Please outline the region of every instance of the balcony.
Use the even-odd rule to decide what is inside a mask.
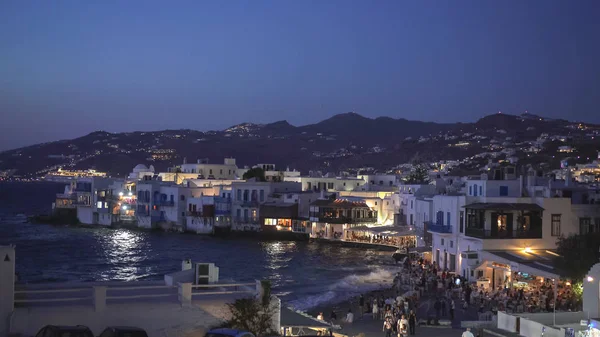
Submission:
[[[484,239],[542,239],[542,228],[532,229],[524,231],[505,231],[499,232],[486,229],[480,228],[467,227],[465,231],[465,235],[472,237]]]
[[[175,204],[173,200],[160,200],[157,204],[161,206],[168,207],[173,207]]]
[[[203,215],[201,211],[187,211],[186,214],[187,216],[196,217],[202,217]]]
[[[433,223],[426,223],[427,227],[427,230],[430,232],[441,233],[448,234],[452,233],[452,226],[448,225],[440,225]]]

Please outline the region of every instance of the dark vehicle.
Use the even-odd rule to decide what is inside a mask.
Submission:
[[[135,327],[117,326],[112,327],[107,327],[98,337],[148,337],[146,331],[140,328]]]
[[[90,329],[86,326],[79,325],[77,326],[61,326],[47,325],[41,329],[36,335],[36,337],[94,337],[94,336]]]
[[[256,337],[252,333],[240,330],[230,329],[224,328],[220,328],[218,329],[214,329],[209,331],[205,336],[206,337]]]

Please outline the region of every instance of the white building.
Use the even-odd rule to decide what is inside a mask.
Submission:
[[[315,177],[310,176],[294,177],[284,177],[284,181],[291,182],[296,182],[301,184],[301,190],[306,191],[310,190],[317,191],[324,191],[331,192],[360,190],[366,183],[366,181],[362,179],[354,177],[339,177],[329,174],[330,175]]]
[[[260,226],[259,219],[259,208],[260,204],[266,202],[268,197],[273,193],[286,193],[300,190],[300,184],[295,182],[259,182],[254,179],[250,179],[246,181],[233,182],[231,195],[232,199],[231,211],[232,217],[232,230],[259,230]]]
[[[239,168],[236,164],[236,160],[232,158],[225,158],[223,164],[210,164],[205,160],[198,160],[197,163],[187,163],[185,159],[182,165],[170,168],[168,172],[162,172],[158,174],[162,181],[171,181],[180,184],[186,179],[209,179],[232,180],[240,179],[248,169],[246,168]]]
[[[133,181],[142,180],[146,178],[144,177],[153,177],[155,173],[155,170],[153,165],[147,166],[143,164],[139,164],[134,167],[134,168],[132,172],[128,175],[128,179]]]

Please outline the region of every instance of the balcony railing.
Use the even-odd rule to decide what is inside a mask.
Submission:
[[[542,239],[542,229],[533,229],[522,231],[505,231],[493,232],[490,230],[480,228],[466,227],[465,234],[472,237],[486,239]]]
[[[452,227],[448,225],[428,224],[427,225],[427,230],[431,232],[442,233],[452,233]]]

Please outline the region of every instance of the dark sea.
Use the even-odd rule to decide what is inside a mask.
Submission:
[[[190,258],[195,262],[211,262],[220,267],[220,280],[234,280],[240,282],[251,282],[257,279],[270,279],[275,291],[284,301],[298,309],[306,310],[322,304],[339,302],[363,292],[389,286],[398,270],[389,252],[356,248],[346,248],[325,243],[276,241],[261,242],[254,239],[230,239],[209,237],[190,234],[166,233],[123,229],[71,227],[36,224],[16,224],[0,221],[0,245],[12,244],[16,246],[16,267],[20,282],[33,283],[75,281],[121,280],[126,281],[162,279],[164,274],[180,270],[182,260]],[[20,213],[28,215],[49,213],[55,194],[64,191],[64,184],[50,183],[0,183],[0,220]]]

